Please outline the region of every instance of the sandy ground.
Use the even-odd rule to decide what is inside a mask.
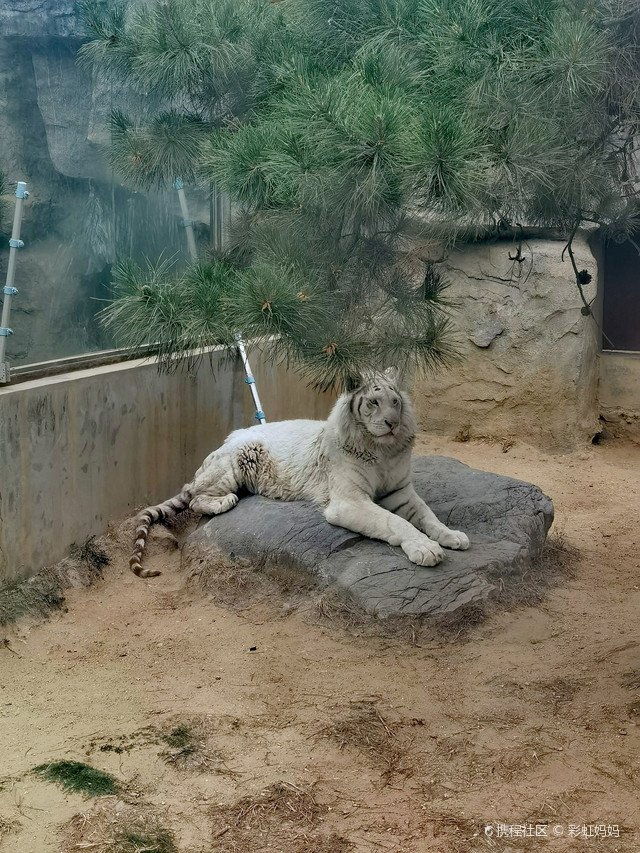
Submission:
[[[166,538],[156,536],[147,559],[164,573],[145,583],[128,573],[123,543],[110,545],[113,561],[97,584],[68,593],[68,611],[41,624],[23,622],[5,634],[10,643],[0,648],[0,850],[4,853],[55,853],[81,850],[164,853],[172,847],[126,842],[116,829],[130,821],[156,822],[172,833],[179,853],[214,851],[316,853],[387,851],[564,850],[640,851],[640,734],[639,527],[640,453],[637,445],[619,437],[570,455],[548,456],[518,443],[505,453],[499,443],[422,438],[416,450],[454,456],[473,466],[537,483],[553,498],[556,510],[555,532],[578,551],[571,577],[549,592],[540,606],[495,615],[466,635],[417,645],[398,637],[370,636],[312,616],[313,607],[248,594],[248,607],[224,605],[187,582],[178,551]],[[122,784],[121,795],[90,799],[67,793],[28,772],[38,764],[65,759],[83,761],[113,774]],[[161,736],[179,725],[197,734],[197,749],[189,756],[167,747]],[[547,837],[517,837],[528,827],[544,826]]]

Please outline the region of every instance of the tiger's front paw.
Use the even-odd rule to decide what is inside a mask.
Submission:
[[[238,497],[234,492],[226,495],[217,497],[206,495],[199,495],[192,499],[190,503],[190,508],[193,512],[205,515],[216,515],[221,514],[235,507],[238,502]]]
[[[406,540],[401,543],[401,547],[411,562],[415,563],[422,566],[435,566],[442,560],[444,555],[442,549],[439,544],[425,536],[419,538]]]
[[[460,531],[446,529],[437,536],[437,541],[444,547],[457,550],[465,550],[469,548],[470,544],[469,540],[466,534]]]

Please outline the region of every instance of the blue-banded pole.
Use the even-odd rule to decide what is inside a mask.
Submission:
[[[256,418],[261,425],[266,422],[265,416],[262,409],[257,389],[241,334],[239,333],[235,336],[238,351],[242,360],[246,376],[245,382],[248,384],[253,400],[256,411]],[[197,252],[193,230],[193,225],[189,217],[188,207],[182,180],[178,177],[173,186],[177,190],[183,217],[183,223],[186,232],[189,251],[193,262],[197,261]]]
[[[263,411],[261,405],[254,377],[252,373],[243,340],[242,335],[238,332],[236,335],[237,348],[243,363],[246,375],[245,381],[248,385],[251,393],[256,411],[256,418],[261,425],[267,422]]]
[[[20,237],[24,201],[28,196],[25,182],[18,182],[16,192],[16,203],[11,238],[9,242],[10,250],[7,270],[6,283],[3,289],[4,297],[2,315],[0,322],[0,382],[4,384],[8,383],[10,378],[9,367],[5,360],[7,337],[12,334],[9,324],[12,297],[18,293],[14,286],[15,270],[18,249],[23,248],[24,244]]]

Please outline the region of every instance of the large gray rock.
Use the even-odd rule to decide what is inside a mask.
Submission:
[[[472,547],[467,551],[445,551],[445,560],[435,568],[419,567],[409,561],[400,548],[366,538],[345,529],[329,525],[318,509],[308,502],[283,503],[256,496],[244,497],[231,512],[202,521],[198,530],[189,537],[185,549],[195,546],[200,554],[208,545],[261,566],[281,565],[309,571],[316,576],[320,585],[333,585],[348,593],[368,610],[381,614],[434,614],[450,612],[464,604],[489,597],[499,576],[512,575],[515,580],[540,554],[553,517],[553,505],[537,486],[481,471],[446,457],[414,457],[414,483],[418,492],[445,524],[468,533]]]

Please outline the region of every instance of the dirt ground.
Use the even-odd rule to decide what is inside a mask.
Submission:
[[[640,609],[639,446],[624,438],[613,438],[570,455],[550,456],[518,443],[504,451],[502,443],[422,437],[416,451],[450,455],[476,467],[535,482],[555,501],[554,533],[574,555],[572,572],[536,606],[503,612],[458,635],[415,644],[410,637],[378,635],[316,613],[313,590],[292,605],[290,597],[258,593],[244,577],[225,580],[228,598],[208,594],[187,579],[178,551],[166,535],[155,534],[147,561],[164,574],[144,582],[128,573],[124,536],[115,534],[108,546],[113,561],[94,586],[68,591],[67,611],[39,624],[25,620],[0,635],[0,728],[0,850],[4,853],[174,853],[263,853],[342,853],[507,850],[640,852]],[[113,774],[121,787],[118,795],[93,798],[66,792],[30,772],[34,766],[64,759],[80,761]]]

